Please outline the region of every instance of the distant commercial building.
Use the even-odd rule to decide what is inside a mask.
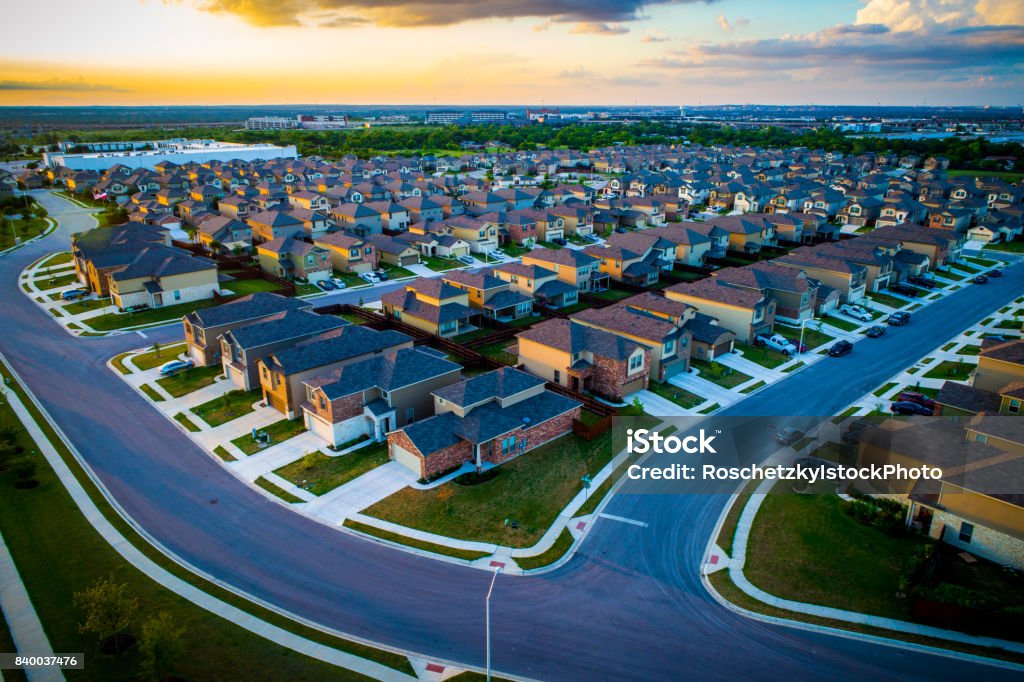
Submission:
[[[543,122],[549,120],[556,120],[561,118],[561,113],[559,108],[540,108],[538,109],[527,109],[525,113],[527,120],[534,122]]]
[[[114,165],[120,163],[133,168],[140,167],[152,170],[159,163],[167,161],[180,164],[238,160],[245,161],[297,158],[298,154],[295,145],[283,146],[268,144],[245,144],[206,140],[189,140],[180,138],[169,140],[140,141],[87,144],[64,142],[60,144],[61,152],[44,152],[43,159],[46,166],[52,168],[62,166],[75,170],[89,170],[104,171]]]
[[[425,118],[425,124],[462,125],[473,123],[503,123],[509,120],[509,112],[495,110],[460,111],[452,110],[441,110],[437,111],[427,111]]]
[[[464,113],[459,111],[429,111],[426,113],[425,124],[456,124],[462,121]]]
[[[247,119],[246,124],[246,129],[253,130],[271,130],[294,129],[299,128],[299,120],[295,118],[282,117],[278,116],[264,116],[262,117],[252,117]]]
[[[346,115],[340,114],[300,114],[293,118],[278,116],[249,117],[246,122],[246,128],[250,130],[275,130],[298,129],[342,129],[348,127],[348,120]]]

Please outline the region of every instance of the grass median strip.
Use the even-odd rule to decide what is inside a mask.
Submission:
[[[214,454],[218,456],[222,460],[226,462],[230,462],[237,461],[235,457],[229,453],[227,449],[223,445],[219,445],[213,450]]]
[[[155,402],[161,402],[166,399],[148,384],[144,384],[139,387],[142,392],[148,397]]]
[[[208,367],[194,368],[158,379],[156,383],[175,398],[181,397],[197,390],[213,384],[218,376],[222,375],[224,369],[220,365]]]
[[[257,486],[290,504],[302,502],[302,499],[285,490],[262,476],[259,476],[254,482]]]
[[[296,436],[305,431],[302,419],[291,420],[283,419],[268,426],[258,429],[259,433],[264,433],[270,437],[266,447],[270,447]],[[230,441],[247,455],[252,455],[261,450],[260,443],[253,440],[250,433]]]
[[[147,370],[155,368],[177,358],[177,356],[186,350],[186,344],[182,343],[162,347],[157,344],[155,344],[152,350],[136,355],[132,359],[132,364],[140,370]]]
[[[365,446],[344,455],[329,457],[318,451],[308,454],[296,461],[276,470],[275,474],[316,495],[322,495],[388,462],[388,449],[386,441]]]
[[[563,529],[553,545],[544,552],[537,555],[525,557],[513,557],[517,564],[524,570],[540,568],[554,563],[563,557],[571,548],[574,541],[569,529]]]
[[[761,380],[741,390],[740,393],[745,394],[749,394],[765,386],[767,382]]]
[[[343,525],[355,531],[394,543],[437,554],[470,561],[490,556],[489,552],[458,549],[419,540],[385,530],[347,518]]]
[[[187,430],[190,432],[199,432],[200,428],[191,421],[185,413],[180,412],[174,415],[174,420],[183,426]]]

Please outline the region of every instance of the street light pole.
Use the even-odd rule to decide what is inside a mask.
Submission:
[[[798,345],[798,354],[803,347],[803,340],[804,336],[805,326],[808,321],[817,321],[818,318],[812,317],[813,318],[803,320],[801,323],[801,330],[800,337]]]
[[[486,622],[485,626],[486,630],[486,681],[490,682],[491,678],[491,652],[490,629],[490,602],[493,589],[497,576],[502,569],[499,567],[494,571],[485,602]]]

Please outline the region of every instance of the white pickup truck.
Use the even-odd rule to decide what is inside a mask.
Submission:
[[[786,355],[791,355],[797,353],[797,347],[791,342],[780,334],[772,334],[771,336],[759,335],[755,336],[755,345],[761,345],[778,351]]]

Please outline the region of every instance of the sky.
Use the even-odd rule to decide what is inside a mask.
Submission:
[[[105,0],[100,4],[71,0],[7,3],[0,52],[0,105],[316,104],[625,105],[775,104],[1024,105],[1024,0]]]

